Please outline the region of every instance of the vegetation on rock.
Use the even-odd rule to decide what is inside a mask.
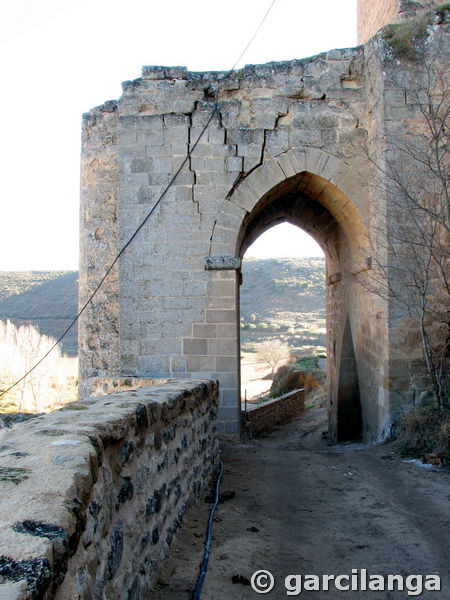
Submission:
[[[426,39],[428,33],[427,29],[432,24],[436,15],[440,23],[448,19],[448,14],[450,10],[450,3],[446,3],[429,11],[423,11],[417,17],[398,23],[387,25],[381,32],[381,36],[390,47],[397,57],[415,61],[420,52],[420,42]]]
[[[401,452],[405,456],[420,457],[427,453],[437,453],[442,454],[446,461],[450,462],[450,410],[448,407],[443,410],[438,408],[434,402],[428,400],[415,407],[405,415],[403,420],[398,429],[397,437]]]

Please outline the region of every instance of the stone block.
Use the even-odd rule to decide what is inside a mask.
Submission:
[[[207,340],[198,338],[184,338],[183,341],[183,353],[186,355],[204,355],[208,354],[207,346]]]
[[[201,297],[205,296],[206,292],[206,282],[202,281],[186,280],[183,285],[183,292],[185,296],[197,297]]]
[[[243,158],[239,156],[234,156],[232,157],[227,157],[225,160],[225,168],[227,171],[240,173],[243,169]]]
[[[186,360],[184,356],[172,356],[171,359],[170,364],[170,368],[171,372],[174,372],[183,373],[183,376],[185,376],[184,374],[186,370]]]
[[[213,354],[223,356],[236,356],[237,352],[237,343],[236,339],[220,339],[208,339],[208,354],[213,355]]]
[[[20,581],[14,582],[4,582],[0,583],[0,600],[23,600],[25,594],[27,589],[27,582],[24,580]]]
[[[212,309],[208,309],[204,312],[206,312],[206,323],[224,323],[222,324],[231,323],[236,323],[236,310]]]
[[[237,421],[239,415],[237,407],[233,407],[227,406],[225,407],[219,406],[218,413],[218,417],[219,421]]]
[[[235,323],[231,323],[233,324],[218,324],[217,327],[217,336],[215,337],[222,338],[236,338],[237,332]],[[209,337],[214,337],[212,336],[206,336]]]
[[[224,407],[231,407],[235,410],[240,407],[240,395],[237,386],[233,388],[225,389],[220,389],[219,394],[219,406]],[[222,382],[222,378],[220,378],[222,385],[224,385]]]
[[[214,338],[218,336],[218,328],[223,327],[222,325],[199,323],[194,323],[192,327],[192,333],[194,338]],[[225,337],[224,335],[219,337]]]
[[[280,129],[276,129],[272,131],[268,131],[266,135],[265,154],[268,157],[273,157],[286,151],[290,149],[289,138],[289,130],[286,128],[282,128]]]
[[[208,371],[216,371],[216,358],[213,356],[186,356],[186,367],[187,371],[191,372]]]
[[[216,363],[216,370],[218,373],[223,372],[237,372],[238,366],[238,359],[236,356],[232,357],[224,356],[217,356]]]
[[[236,282],[233,280],[213,280],[207,282],[207,294],[214,297],[221,296],[236,296]]]
[[[215,380],[219,380],[219,390],[226,389],[231,389],[236,390],[235,403],[237,403],[238,376],[237,372],[232,372],[228,373],[224,372],[218,372],[214,373],[210,373],[208,377]],[[203,379],[207,377],[205,377],[199,377]]]
[[[236,310],[236,298],[232,296],[216,297],[212,296],[207,299],[206,304],[207,308],[222,309],[228,309],[232,308],[232,309]]]
[[[224,159],[220,157],[206,156],[203,159],[203,171],[206,173],[221,173],[224,169]],[[225,159],[225,161],[229,159]]]
[[[130,168],[131,173],[137,173],[148,172],[152,170],[153,162],[151,158],[136,158],[132,160]]]

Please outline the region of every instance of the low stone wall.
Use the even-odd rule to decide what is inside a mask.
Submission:
[[[216,426],[218,387],[216,382],[197,382],[190,380],[170,380],[158,386],[149,386],[71,404],[60,410],[0,432],[0,600],[32,599],[85,600],[107,598],[111,600],[143,598],[153,584],[160,562],[165,555],[187,508],[203,491],[213,474],[218,457]]]
[[[305,394],[303,389],[298,389],[273,400],[256,407],[249,409],[243,413],[244,422],[244,426],[250,437],[252,437],[270,429],[274,426],[298,415],[305,410]]]

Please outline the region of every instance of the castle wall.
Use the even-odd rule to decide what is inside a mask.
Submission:
[[[395,327],[389,303],[367,289],[374,252],[384,253],[389,217],[389,196],[374,164],[380,164],[386,131],[400,131],[409,121],[414,128],[416,114],[409,98],[388,79],[395,68],[415,69],[408,61],[397,63],[385,42],[375,40],[362,48],[336,50],[308,59],[247,67],[231,76],[221,73],[191,73],[180,67],[144,67],[141,78],[123,84],[123,94],[112,112],[99,108],[85,117],[85,131],[108,131],[108,137],[85,138],[83,178],[88,174],[96,153],[111,157],[112,170],[98,172],[96,185],[83,187],[82,222],[82,293],[85,298],[115,252],[127,242],[149,212],[153,211],[114,268],[105,299],[102,295],[82,318],[81,338],[82,390],[89,390],[89,378],[109,376],[216,378],[220,383],[219,430],[235,434],[240,423],[239,340],[239,300],[240,260],[252,239],[271,225],[286,219],[310,232],[323,247],[327,260],[327,375],[331,439],[337,437],[341,352],[347,321],[350,327],[358,377],[364,440],[373,441],[389,434],[392,418],[412,400],[405,388],[398,396],[396,389],[404,375],[391,346]],[[211,122],[183,169],[154,210],[154,205],[211,117]],[[215,113],[216,93],[220,102]]]
[[[89,297],[100,283],[108,268],[113,262],[119,251],[118,240],[117,200],[119,180],[117,158],[117,143],[118,111],[116,102],[107,102],[102,106],[92,110],[84,116],[82,134],[80,215],[79,310],[82,310]],[[91,302],[86,308],[79,323],[80,397],[90,396],[88,380],[93,371],[102,375],[115,375],[120,372],[119,349],[119,329],[118,264],[112,268],[109,275]]]
[[[388,24],[398,22],[398,17],[399,0],[358,0],[357,7],[357,40],[359,44],[367,43],[381,28]]]

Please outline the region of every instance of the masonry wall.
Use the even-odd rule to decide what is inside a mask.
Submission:
[[[363,44],[367,42],[384,26],[388,24],[397,22],[398,18],[398,8],[399,0],[358,0],[357,9],[357,39],[359,44]]]
[[[85,336],[107,350],[104,364],[99,364],[96,346],[86,344],[81,354],[83,379],[115,373],[125,376],[176,376],[209,377],[220,380],[219,424],[222,431],[234,433],[239,423],[238,294],[239,268],[206,270],[205,256],[239,256],[238,239],[241,226],[252,205],[281,180],[308,170],[340,185],[352,197],[354,216],[343,214],[344,197],[332,200],[330,190],[328,207],[343,224],[342,236],[352,237],[354,247],[342,265],[334,264],[332,271],[353,272],[363,258],[361,247],[364,227],[369,228],[367,200],[357,181],[362,167],[360,157],[367,117],[365,105],[363,51],[357,49],[330,52],[312,59],[250,67],[228,79],[224,74],[190,73],[181,68],[144,67],[141,79],[123,84],[124,93],[117,106],[117,204],[103,205],[102,211],[116,221],[119,248],[126,243],[164,189],[214,110],[215,89],[219,88],[219,110],[190,160],[118,263],[118,298],[112,302],[113,315],[119,305],[118,332],[111,344],[109,337],[116,323],[110,323],[105,333],[88,314],[85,320]],[[345,153],[346,164],[324,159],[315,149],[324,147],[328,153]],[[95,212],[98,201],[94,194],[86,205],[85,227],[92,231],[90,212]],[[305,192],[317,198],[322,186],[310,185]],[[320,224],[306,220],[304,226],[314,231]],[[344,304],[338,319],[345,320],[347,308]],[[94,259],[94,246],[84,251]],[[352,176],[343,171],[352,163]],[[298,147],[298,154],[289,154]]]
[[[423,168],[421,162],[424,157],[430,158],[430,134],[425,125],[418,98],[423,102],[429,97],[436,105],[440,100],[446,108],[448,104],[448,83],[450,75],[450,56],[448,11],[447,16],[435,18],[427,40],[418,50],[419,62],[410,68],[407,60],[391,61],[383,56],[384,88],[383,93],[385,101],[384,139],[394,171],[399,181],[406,183],[406,190],[424,198],[422,185],[429,188],[441,201],[440,210],[447,204],[439,186],[433,187],[436,183],[429,167]],[[420,397],[431,386],[424,384],[419,393],[414,383],[415,373],[423,373],[424,361],[420,331],[417,326],[417,318],[411,320],[405,312],[405,306],[389,302],[389,341],[390,351],[389,362],[386,366],[384,387],[389,390],[390,410],[394,421],[403,414],[405,404],[417,403]],[[392,242],[387,249],[388,259],[397,289],[404,289],[410,282],[404,264],[410,254],[407,249],[399,250],[396,246],[398,240],[405,239],[405,224],[415,212],[410,209],[404,214],[401,208],[402,198],[392,180],[387,180],[386,188],[391,200],[386,206],[387,236]],[[428,301],[444,324],[448,297],[438,287],[444,283],[440,278],[438,285],[430,277]],[[428,323],[428,331],[431,338],[435,340],[436,346],[444,341],[439,326],[434,331]],[[411,166],[405,158],[412,150],[416,157]],[[446,244],[439,241],[437,252],[446,253]],[[448,162],[443,158],[440,167],[448,170]],[[429,256],[426,246],[423,255]],[[419,239],[413,234],[413,239],[416,243]],[[440,296],[440,300],[436,304],[436,296]]]
[[[327,376],[331,440],[336,438],[340,356],[346,321],[350,323],[356,360],[365,441],[374,441],[388,434],[394,416],[412,400],[405,389],[396,395],[398,364],[394,368],[389,304],[367,290],[373,253],[386,246],[390,201],[372,166],[379,161],[387,128],[400,133],[407,122],[414,126],[415,112],[405,94],[386,82],[388,75],[397,64],[407,71],[416,69],[412,63],[398,61],[384,41],[377,39],[361,48],[331,51],[309,59],[249,66],[237,73],[192,73],[181,67],[144,67],[141,78],[124,84],[120,101],[95,109],[84,118],[83,182],[90,173],[97,152],[100,156],[94,182],[83,187],[81,299],[87,297],[117,249],[123,246],[151,213],[114,268],[104,297],[100,295],[82,318],[80,333],[81,390],[88,392],[91,378],[112,376],[212,378],[220,381],[219,430],[236,434],[240,423],[239,346],[239,297],[240,263],[248,243],[268,226],[287,220],[311,233],[323,247],[327,260]],[[212,121],[180,173],[155,209],[155,204],[211,117]],[[110,169],[99,169],[105,156],[110,157]]]
[[[79,276],[79,310],[83,309],[91,293],[95,290],[119,251],[118,242],[117,198],[119,183],[117,161],[117,135],[118,115],[117,102],[108,102],[83,116],[80,195],[80,253]],[[118,286],[118,267],[116,264],[92,301],[84,310],[83,317],[79,322],[80,397],[90,396],[88,377],[93,370],[104,375],[116,375],[120,372],[119,349],[119,309]],[[89,356],[89,362],[84,358]]]
[[[255,436],[271,429],[275,426],[299,415],[305,410],[305,394],[303,389],[299,390],[295,390],[261,405],[262,406],[250,407],[243,415],[243,420],[246,433],[251,437]]]
[[[213,475],[217,464],[218,448],[215,435],[218,397],[216,382],[172,381],[117,393],[68,405],[63,409],[0,432],[0,510],[2,525],[0,536],[0,597],[4,600],[23,600],[31,598],[88,600],[106,597],[110,600],[144,597],[154,584],[159,565],[178,530],[187,507],[199,498]]]

